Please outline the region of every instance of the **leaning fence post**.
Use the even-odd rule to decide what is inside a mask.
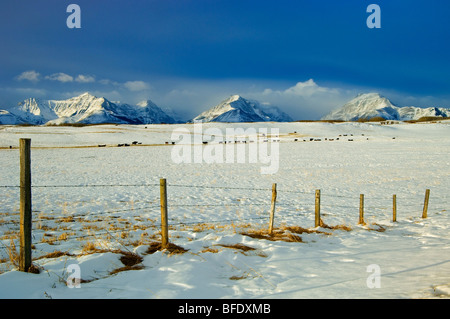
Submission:
[[[168,221],[167,194],[166,179],[160,179],[160,192],[161,214],[161,244],[163,249],[168,247],[169,242],[168,237]]]
[[[31,249],[32,227],[32,209],[31,176],[31,139],[20,139],[19,146],[20,144],[20,246],[19,267],[19,271],[28,272],[32,262]]]
[[[360,200],[359,217],[359,224],[364,224],[364,194],[360,194]]]
[[[276,187],[276,183],[273,183],[272,188],[272,198],[270,215],[269,226],[269,234],[271,235],[273,232],[274,216],[276,203],[277,193]]]
[[[393,222],[396,222],[397,220],[397,201],[395,193],[393,196]]]
[[[422,218],[427,218],[427,213],[429,201],[430,191],[430,189],[426,189],[424,204]]]
[[[315,195],[315,227],[316,227],[320,226],[320,190],[316,190]]]

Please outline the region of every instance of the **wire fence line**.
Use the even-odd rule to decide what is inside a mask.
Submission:
[[[31,185],[32,188],[87,188],[94,187],[92,188],[125,187],[159,187],[160,183],[143,183],[141,184],[131,183],[129,184],[72,184],[50,185]],[[273,188],[253,187],[244,187],[224,186],[194,185],[172,184],[168,183],[167,186],[170,187],[193,188],[198,189],[214,189],[237,190],[266,191],[271,191]],[[301,194],[313,196],[315,195],[314,191],[309,191],[281,189],[277,189],[277,193],[284,193]],[[339,195],[328,193],[323,193],[320,195],[324,198],[340,198],[357,200],[360,197],[349,195]],[[397,199],[412,200],[418,199],[416,195],[406,195],[398,194]],[[370,199],[379,200],[384,200],[389,199],[391,195],[386,196],[370,196]],[[0,185],[0,188],[7,188],[20,189],[20,185]],[[435,200],[441,200],[442,198],[434,196],[429,197]],[[170,206],[183,206],[183,204],[173,204]],[[207,204],[203,206],[218,206],[216,205]],[[333,205],[336,207],[348,207],[346,206]],[[401,206],[416,206],[407,204]],[[381,207],[373,206],[373,208],[379,208]],[[186,204],[186,206],[193,206],[195,205],[190,205]],[[347,206],[351,208],[356,206]]]
[[[182,203],[169,201],[168,206],[175,209],[184,208],[194,209],[197,208],[211,208],[222,207],[226,209],[256,207],[262,212],[261,208],[265,207],[267,211],[271,206],[270,200],[255,202],[255,198],[246,198],[246,200],[238,202],[194,203]],[[297,198],[293,204],[285,201],[277,202],[277,209],[282,211],[282,215],[276,216],[283,219],[292,217],[311,216],[316,205],[310,199],[309,202],[301,201]],[[95,211],[69,215],[73,218],[79,218],[88,216],[91,218],[100,218],[106,215],[111,216],[117,213],[140,212],[152,212],[157,213],[161,207],[159,203],[159,197],[149,202],[156,204],[138,207],[109,209],[99,211],[98,207]],[[266,216],[241,216],[237,218],[212,219],[207,216],[201,219],[181,222],[169,219],[169,226],[192,225],[203,223],[213,223],[246,222],[257,220],[268,220],[270,215],[266,214]],[[351,210],[355,212],[358,210],[358,197],[354,196],[327,194],[322,195],[326,198],[337,198],[346,200],[346,204],[324,202],[319,205],[327,210],[327,215],[332,214],[332,209],[340,209]],[[160,184],[147,183],[143,184],[108,184],[64,185],[34,185],[35,188],[59,188],[100,187],[153,187],[160,186]],[[169,187],[175,187],[209,189],[223,189],[238,190],[261,191],[270,191],[270,188],[253,187],[237,187],[196,185],[168,184]],[[393,208],[389,205],[366,205],[365,210],[378,210],[385,213]],[[280,189],[276,192],[294,194],[305,194],[313,196],[313,192]],[[7,221],[0,221],[0,226],[19,225],[19,220],[9,220]],[[415,204],[402,204],[402,207],[412,207],[420,209],[420,201]],[[0,188],[19,188],[21,186],[1,185]],[[372,197],[371,195],[370,199],[380,200],[387,198],[378,196]],[[354,200],[354,204],[349,204],[348,199]],[[435,209],[443,211],[447,209],[443,207]],[[52,211],[55,215],[59,212]],[[64,214],[59,218],[64,218]],[[18,214],[18,211],[13,213]]]
[[[87,182],[70,184],[66,182],[59,184],[33,184],[31,178],[30,151],[30,139],[21,139],[20,185],[0,185],[0,189],[16,191],[20,190],[20,221],[3,219],[4,214],[0,211],[0,231],[5,227],[9,233],[16,232],[20,223],[20,243],[25,242],[31,247],[32,239],[56,235],[45,231],[58,229],[56,223],[51,224],[52,218],[47,218],[42,211],[33,221],[31,197],[32,189],[37,190],[41,189],[44,196],[51,189],[77,189],[78,193],[85,195],[80,189],[109,188],[119,189],[126,188],[148,188],[146,198],[150,197],[152,201],[143,206],[135,206],[128,203],[126,208],[100,208],[94,203],[94,208],[89,210],[83,207],[84,213],[66,214],[64,207],[62,212],[51,210],[54,222],[67,217],[84,219],[75,222],[98,222],[103,224],[89,225],[78,224],[68,229],[70,239],[96,238],[106,235],[117,241],[113,234],[133,230],[143,230],[147,228],[133,227],[128,219],[124,218],[125,224],[121,224],[123,220],[113,220],[102,217],[118,214],[122,217],[137,217],[144,212],[156,213],[161,212],[161,218],[149,218],[145,221],[141,220],[145,227],[160,227],[161,241],[164,247],[164,238],[168,238],[167,228],[189,226],[205,223],[212,225],[249,222],[269,222],[272,233],[274,215],[277,211],[277,221],[303,217],[314,220],[316,227],[320,226],[321,216],[331,217],[338,210],[355,213],[360,212],[360,223],[363,210],[379,210],[385,213],[392,206],[379,203],[393,196],[381,196],[377,193],[367,196],[377,202],[364,207],[364,197],[361,193],[356,196],[336,190],[321,192],[319,190],[309,191],[299,187],[285,188],[291,185],[284,185],[277,189],[278,184],[273,182],[272,187],[229,185],[199,185],[176,183],[166,183],[166,179],[160,179],[158,184],[152,180],[145,182],[99,183]],[[196,195],[192,199],[198,202],[187,201],[192,196],[185,196],[192,191],[167,194],[167,188],[193,189]],[[224,200],[223,191],[239,191],[239,198],[231,201]],[[412,202],[402,206],[416,207],[413,203],[417,199],[417,195],[403,194],[398,196]],[[31,249],[27,250],[29,257],[25,256],[24,265],[19,267],[21,271],[27,271],[27,263],[31,266]],[[208,196],[196,196],[200,189],[208,190]],[[167,206],[175,212],[169,219],[167,215]],[[183,213],[183,209],[195,211],[201,214],[191,214]],[[3,241],[6,237],[1,237],[2,250],[9,249]],[[441,197],[435,197],[443,206],[448,204]],[[425,200],[428,207],[429,190],[427,190]],[[152,192],[159,189],[160,196],[154,196]],[[249,191],[249,197],[245,199],[240,196]],[[99,191],[100,196],[108,194],[108,191]],[[125,213],[135,213],[139,215],[126,215]],[[252,206],[257,212],[251,212]],[[220,191],[217,196],[213,191]],[[46,204],[47,213],[50,205]],[[324,209],[320,216],[320,208]],[[15,196],[8,195],[12,200]],[[321,195],[324,202],[320,201]]]
[[[40,216],[45,210],[33,210],[39,213],[38,218],[33,220],[32,233],[34,244],[43,243],[48,229],[53,230],[56,224],[47,224],[64,218],[71,217],[76,221],[84,221],[77,218],[89,218],[91,222],[107,223],[102,227],[96,226],[90,231],[81,226],[67,231],[67,240],[80,240],[81,250],[86,241],[110,241],[115,241],[122,245],[119,239],[119,235],[133,233],[130,238],[144,235],[149,228],[153,230],[153,236],[159,233],[163,226],[158,214],[161,209],[160,197],[151,195],[149,199],[140,202],[148,205],[130,205],[130,202],[125,202],[126,208],[121,207],[102,209],[97,207],[91,210],[84,208],[85,212],[81,213],[68,214],[62,206],[63,212],[53,208],[47,215]],[[185,197],[173,198],[169,195],[168,207],[176,211],[185,208],[191,210],[212,208],[205,214],[193,214],[180,221],[179,214],[172,218],[168,219],[168,226],[174,229],[184,230],[184,227],[192,227],[208,225],[213,225],[214,230],[219,225],[238,227],[245,227],[245,223],[250,224],[258,222],[264,225],[273,218],[267,213],[271,208],[272,202],[269,195],[273,188],[200,185],[171,184],[167,183],[168,188],[184,188],[213,190],[236,190],[240,192],[238,199],[229,201],[213,196],[214,202],[186,202]],[[303,218],[311,222],[318,204],[313,200],[317,192],[282,188],[275,191],[280,195],[276,201],[277,220],[280,224]],[[320,206],[326,219],[333,216],[336,210],[346,211],[353,216],[356,222],[357,211],[361,209],[358,196],[328,193],[321,194],[324,199]],[[95,184],[31,185],[35,189],[78,188],[88,188],[149,187],[157,189],[162,185],[158,183],[130,183],[126,184]],[[392,196],[369,196],[365,200],[376,202],[363,208],[372,214],[380,211],[385,217],[392,208]],[[0,234],[3,226],[10,233],[18,233],[20,221],[16,219],[5,220],[3,216],[11,217],[21,211],[0,212]],[[129,220],[125,220],[126,224],[114,223],[102,217],[128,217],[127,213],[136,218],[147,212],[155,215],[154,219],[140,220],[141,225],[133,227]],[[400,205],[406,209],[417,211],[422,210],[423,199],[418,200],[418,196],[413,194],[399,195],[397,199],[408,202]],[[446,211],[446,199],[438,196],[431,196],[431,200],[435,202],[433,207],[434,211]],[[231,216],[227,215],[222,218],[215,218],[216,208],[220,208],[220,211],[237,209],[240,214]],[[5,244],[3,235],[0,246],[3,255],[10,254],[12,248]],[[0,185],[0,189],[12,189],[19,190],[21,186],[11,185]],[[253,192],[258,192],[258,196],[245,196],[244,191]],[[251,207],[258,211],[246,215]],[[59,240],[56,235],[52,235],[55,241]],[[138,225],[135,218],[134,226]],[[210,197],[203,200],[211,200]],[[17,234],[14,240],[18,240]]]
[[[168,207],[176,208],[197,208],[220,207],[228,208],[245,207],[270,207],[270,202],[255,202],[255,198],[245,198],[243,202],[241,198],[239,203],[233,202],[203,203],[182,203],[169,201]],[[161,185],[158,183],[129,183],[125,184],[87,184],[81,185],[77,184],[73,185],[68,184],[54,185],[32,185],[32,188],[60,188],[119,187],[156,187]],[[323,198],[337,198],[346,200],[345,204],[335,203],[337,202],[330,203],[325,201],[320,205],[327,209],[329,215],[331,209],[336,209],[336,208],[357,210],[359,208],[358,203],[358,198],[355,196],[322,193]],[[207,189],[241,190],[254,191],[262,191],[269,192],[272,188],[254,187],[216,186],[206,185],[172,184],[168,182],[167,187],[182,188]],[[136,207],[121,209],[110,209],[89,213],[90,217],[106,215],[110,215],[115,213],[153,211],[157,212],[160,208],[160,204],[154,204],[141,207]],[[294,208],[306,210],[305,215],[316,205],[310,200],[309,202],[296,200],[294,203],[282,202],[277,202],[277,207],[287,210]],[[312,199],[315,193],[301,190],[287,189],[279,189],[276,191],[280,193],[309,195]],[[393,206],[385,205],[367,205],[364,209],[388,211]],[[2,221],[0,225],[17,225],[19,221]],[[0,185],[0,188],[11,188],[20,189],[20,186],[14,185]],[[416,204],[402,204],[402,207],[412,207],[419,208],[420,202]],[[370,200],[380,200],[385,199],[388,197],[374,196],[370,196]],[[86,213],[72,215],[74,218],[86,216]],[[223,220],[215,220],[210,222],[227,222],[231,219],[225,219]],[[155,198],[151,203],[157,203],[160,198]],[[355,204],[348,204],[349,199],[353,199]],[[294,216],[284,212],[283,216],[287,217]],[[240,220],[254,220],[255,218],[251,217],[247,219],[240,218]],[[193,224],[206,221],[204,220],[193,222],[187,222]],[[432,199],[443,200],[438,197],[432,197]],[[413,199],[413,197],[403,198],[401,199]],[[297,211],[295,216],[301,215]],[[438,209],[446,210],[444,207]],[[252,202],[245,202],[250,199]],[[260,219],[268,218],[268,216]],[[177,225],[173,223],[169,225]]]
[[[83,188],[96,187],[100,188],[115,187],[159,187],[160,183],[144,183],[138,184],[132,183],[130,184],[71,184],[49,185],[31,185],[32,188]],[[167,186],[174,187],[204,189],[214,189],[237,190],[267,191],[271,191],[270,187],[265,188],[263,187],[245,187],[223,186],[200,185],[176,184],[172,184],[168,183]],[[277,189],[278,192],[285,193],[294,193],[314,196],[314,191],[310,191],[281,189]],[[338,198],[355,199],[355,197],[351,195],[339,195],[328,193],[323,193],[322,196],[327,197]],[[13,188],[20,189],[20,185],[0,185],[0,188]],[[404,199],[415,199],[416,197],[409,194],[399,195]],[[388,198],[388,196],[371,196],[372,199],[382,200]],[[440,197],[432,197],[431,198],[437,199]]]

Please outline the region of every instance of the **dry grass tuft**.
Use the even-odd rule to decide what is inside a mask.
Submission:
[[[240,250],[245,252],[247,251],[251,251],[256,250],[255,248],[242,244],[239,243],[235,244],[220,244],[218,245],[227,248],[235,249]]]
[[[201,252],[202,253],[210,252],[213,253],[218,253],[219,251],[218,249],[209,247],[204,248]]]
[[[376,223],[371,224],[377,227],[376,228],[372,228],[370,227],[366,229],[372,231],[382,232],[386,231],[386,228]]]
[[[56,251],[55,249],[55,251],[39,257],[34,260],[37,260],[47,258],[58,258],[64,256],[76,256],[68,252]]]
[[[282,229],[280,230],[274,230],[271,234],[267,231],[269,230],[261,229],[263,230],[250,230],[245,232],[241,232],[240,234],[251,237],[251,238],[260,239],[264,239],[272,241],[298,242],[303,242],[301,237],[290,232],[286,232],[286,231]]]
[[[19,265],[19,259],[20,257],[18,252],[17,251],[16,246],[13,240],[14,239],[10,239],[10,244],[9,246],[5,245],[7,249],[8,256],[11,263],[16,267],[20,266]]]
[[[120,272],[132,270],[139,270],[144,269],[144,266],[142,265],[135,265],[133,266],[127,266],[121,267],[113,270],[108,274],[112,275],[116,274]]]
[[[151,242],[149,246],[146,251],[146,254],[152,254],[156,252],[161,250],[164,251],[168,251],[170,255],[173,254],[182,254],[188,251],[182,247],[179,246],[172,243],[169,243],[167,248],[163,248],[161,243],[157,242]]]
[[[300,226],[290,226],[282,228],[292,233],[299,234],[308,233],[306,234],[317,233],[328,235],[333,235],[330,233],[321,231],[313,229],[307,229]]]
[[[66,216],[68,217],[63,217],[58,220],[57,222],[66,223],[70,223],[75,221],[73,217],[74,216]]]
[[[143,258],[137,254],[130,252],[121,251],[119,252],[123,255],[122,256],[120,259],[120,260],[125,266],[130,267],[134,266],[142,262],[143,260]]]
[[[27,271],[28,273],[39,274],[41,270],[39,267],[33,264],[31,264],[31,265],[28,269]]]
[[[332,233],[318,230],[314,229],[310,229],[304,228],[300,226],[287,226],[276,229],[270,235],[267,229],[254,230],[250,230],[239,233],[252,238],[259,239],[264,239],[272,241],[298,242],[303,242],[302,237],[298,235],[303,233],[310,234],[314,233],[328,235],[332,235]],[[351,229],[350,227],[343,225],[331,226],[325,225],[321,220],[321,227],[331,229],[340,229],[350,231]]]
[[[82,253],[89,254],[89,253],[93,253],[97,251],[98,251],[95,244],[91,242],[87,242],[83,245],[82,249]]]
[[[347,226],[342,224],[340,225],[330,226],[326,224],[321,220],[320,221],[320,227],[330,229],[337,230],[341,230],[350,231],[353,229],[349,226]]]
[[[120,260],[124,265],[124,267],[122,267],[112,270],[109,274],[111,275],[116,274],[120,272],[132,270],[140,270],[146,268],[141,264],[144,258],[137,254],[127,251],[113,251],[122,254]]]
[[[231,280],[240,280],[248,278],[248,275],[243,275],[241,276],[232,276],[228,278]]]

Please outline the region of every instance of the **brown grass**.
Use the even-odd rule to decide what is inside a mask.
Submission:
[[[235,249],[243,251],[244,252],[257,250],[255,248],[242,244],[238,243],[236,244],[220,244],[217,246],[221,246],[227,248]]]
[[[318,230],[316,229],[310,229],[304,228],[300,226],[287,226],[276,229],[270,235],[267,229],[253,230],[249,230],[244,232],[240,232],[240,234],[253,238],[258,239],[264,239],[272,241],[299,242],[303,242],[302,237],[298,236],[304,233],[309,234],[315,233],[320,234],[327,235],[332,235],[332,233]],[[341,230],[350,231],[353,229],[351,227],[344,225],[339,225],[331,226],[324,224],[321,219],[320,226],[323,228],[335,230]]]
[[[320,227],[328,229],[339,230],[350,231],[353,229],[349,226],[347,226],[343,224],[331,226],[328,225],[323,222],[321,218],[320,223]]]
[[[41,270],[39,267],[33,264],[31,264],[31,265],[28,269],[27,271],[28,273],[39,274]]]
[[[142,262],[143,260],[143,258],[137,254],[131,252],[121,251],[119,252],[123,255],[122,256],[120,259],[122,263],[126,266],[131,267],[136,265]]]
[[[108,274],[112,275],[116,274],[120,272],[132,270],[140,270],[146,268],[142,265],[136,265],[132,266],[127,266],[121,267],[113,270]]]
[[[241,276],[232,276],[228,278],[231,280],[240,280],[248,278],[248,275],[243,275]]]
[[[427,117],[422,117],[416,120],[409,120],[404,122],[411,123],[430,122],[435,122],[444,120],[448,120],[450,118],[446,117],[441,117],[425,116]]]
[[[169,243],[167,248],[163,248],[161,243],[157,242],[153,242],[149,244],[149,246],[146,251],[146,254],[152,254],[158,251],[168,251],[170,255],[175,254],[182,254],[188,251],[182,247],[179,246],[172,243]]]
[[[19,268],[19,261],[20,257],[15,244],[12,238],[10,241],[10,246],[5,245],[8,254],[9,260],[14,267]],[[30,273],[39,274],[40,272],[40,268],[34,264],[32,263],[30,267],[26,270]]]
[[[18,252],[17,251],[16,246],[13,240],[14,239],[10,239],[10,244],[9,246],[5,245],[6,246],[9,259],[10,262],[16,267],[20,266],[19,265],[19,259],[20,257]]]
[[[218,249],[209,247],[204,248],[201,252],[202,253],[210,252],[213,253],[218,253],[219,251]]]
[[[382,117],[378,116],[370,118],[361,118],[356,121],[359,122],[363,122],[361,123],[370,122],[379,122],[386,121],[386,119]]]
[[[56,251],[55,249],[55,251],[39,257],[34,259],[35,260],[37,260],[47,258],[58,258],[64,256],[76,256],[68,252]]]
[[[63,217],[59,219],[60,220],[56,222],[64,222],[68,223],[70,222],[74,222],[74,220],[73,216],[66,216],[68,217]]]
[[[313,229],[307,229],[300,226],[290,226],[282,228],[292,233],[300,234],[305,233],[309,234],[314,233],[319,233],[327,235],[331,235],[331,233],[321,231]]]
[[[302,238],[299,236],[283,230],[275,230],[270,234],[267,229],[264,229],[260,230],[249,230],[245,232],[241,232],[240,234],[251,237],[251,238],[260,239],[264,239],[272,241],[298,242],[303,242]]]
[[[372,227],[367,228],[367,230],[372,231],[382,232],[386,231],[386,228],[376,223],[371,224],[377,227],[375,228],[370,228]]]

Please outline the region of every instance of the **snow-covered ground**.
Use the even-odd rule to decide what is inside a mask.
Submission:
[[[448,298],[450,294],[450,224],[448,197],[450,186],[450,123],[379,125],[375,123],[245,123],[237,124],[211,123],[203,125],[203,130],[213,127],[222,131],[232,127],[280,129],[279,142],[268,141],[269,150],[275,142],[279,149],[279,167],[275,174],[260,174],[264,163],[174,163],[172,150],[180,145],[168,144],[175,129],[183,128],[193,132],[193,125],[103,125],[79,127],[48,127],[0,126],[0,298],[343,298]],[[40,268],[40,274],[21,273],[15,268],[8,253],[15,245],[18,250],[19,208],[19,138],[32,138],[33,226],[33,264]],[[147,252],[148,248],[160,240],[159,178],[167,178],[170,242],[187,250],[184,254],[165,251]],[[269,240],[247,235],[268,228],[273,183],[277,183],[277,200],[275,216],[275,232],[283,232],[285,240]],[[346,225],[348,230],[314,227],[315,189],[321,189],[321,215],[325,226]],[[121,258],[133,252],[143,258],[132,270],[124,270]],[[358,225],[360,193],[365,195],[365,225]],[[421,219],[426,188],[431,190],[428,218]],[[77,268],[82,280],[79,288],[69,288],[66,281],[77,275]],[[397,222],[392,222],[392,194],[397,194]],[[54,251],[67,254],[55,257],[40,258]],[[303,227],[310,232],[295,233],[295,226]],[[134,141],[141,143],[127,147],[116,146]]]

